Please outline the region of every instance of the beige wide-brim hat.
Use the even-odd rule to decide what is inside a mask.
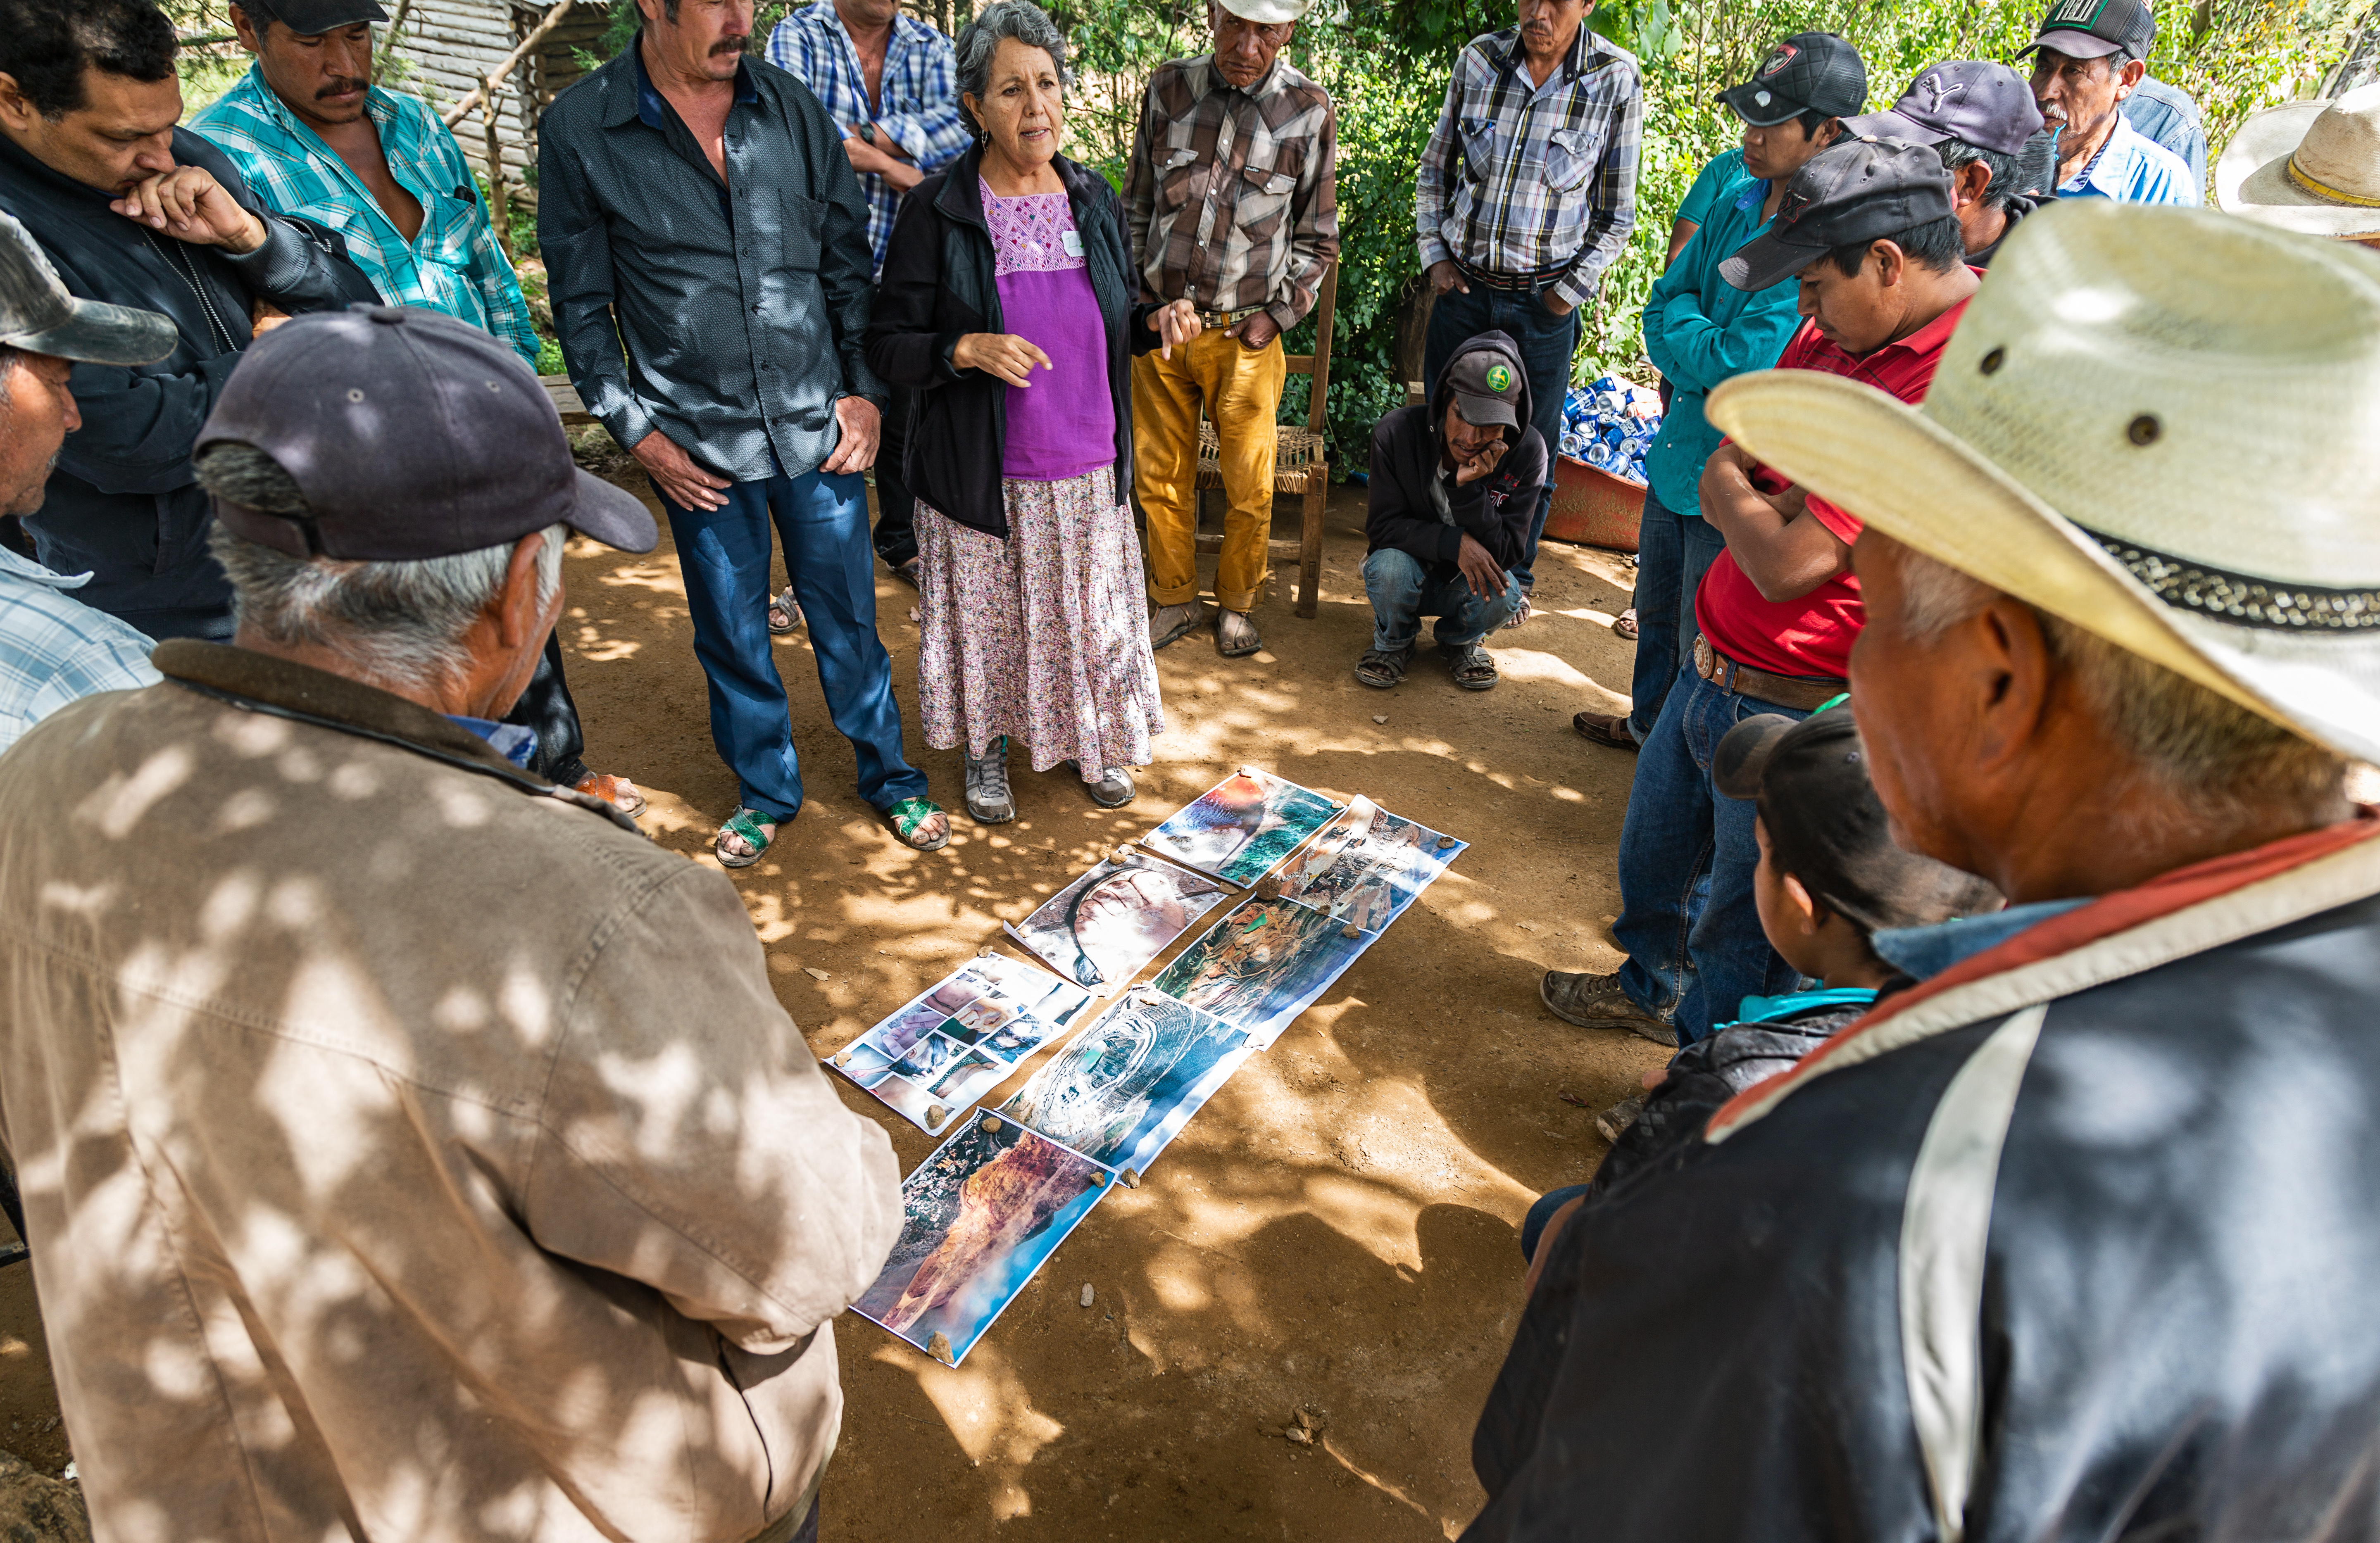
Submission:
[[[1761,459],[1904,544],[2060,617],[2356,759],[2380,761],[2380,265],[2366,252],[2204,211],[2073,199],[2046,206],[2012,234],[1946,347],[1922,409],[1867,385],[1813,371],[1770,371],[1735,378],[1709,395],[1708,419]]]
[[[2336,101],[2294,103],[2255,113],[2242,123],[2218,160],[2216,174],[2217,201],[2225,211],[2301,234],[2334,238],[2360,238],[2380,236],[2380,82],[2346,92]]]
[[[1218,0],[1224,9],[1240,18],[1262,25],[1277,25],[1299,21],[1310,7],[1313,0]]]

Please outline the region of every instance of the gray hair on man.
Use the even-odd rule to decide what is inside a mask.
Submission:
[[[237,536],[218,523],[212,529],[209,546],[234,587],[238,621],[279,645],[321,647],[339,653],[379,685],[422,689],[451,683],[470,668],[468,631],[500,597],[516,542],[505,542],[461,553],[412,561],[364,561],[297,557]],[[194,462],[200,482],[215,497],[269,514],[303,516],[313,513],[294,478],[274,458],[249,445],[226,443],[203,450]],[[551,603],[559,589],[566,525],[548,526],[537,557],[540,609]]]
[[[997,0],[985,7],[962,30],[954,43],[956,84],[962,95],[982,100],[987,93],[991,66],[1001,42],[1009,38],[1049,54],[1062,84],[1069,82],[1065,35],[1050,16],[1031,0]],[[962,116],[980,135],[981,126],[961,103]]]
[[[2122,647],[2037,607],[2032,607],[2052,658],[2071,678],[2083,701],[2150,779],[2211,812],[2231,817],[2244,811],[2316,809],[2339,796],[2350,766],[2347,759]],[[1998,591],[1938,560],[1904,546],[1899,557],[1902,599],[1900,623],[1911,640],[1928,645],[1983,610]]]

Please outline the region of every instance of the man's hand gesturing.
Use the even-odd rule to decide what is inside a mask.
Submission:
[[[268,235],[263,222],[239,205],[205,169],[195,166],[179,166],[142,180],[122,198],[110,201],[111,211],[192,245],[218,246],[235,256],[253,251],[263,244]]]

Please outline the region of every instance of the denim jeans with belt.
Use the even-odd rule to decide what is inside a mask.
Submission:
[[[1526,545],[1512,572],[1524,590],[1533,588],[1536,553],[1549,511],[1571,366],[1579,338],[1579,312],[1556,316],[1544,306],[1543,291],[1494,290],[1474,282],[1468,292],[1451,291],[1436,298],[1427,331],[1425,356],[1425,388],[1433,401],[1441,372],[1465,342],[1483,332],[1502,331],[1519,346],[1531,395],[1532,422],[1548,446],[1547,480],[1531,520]]]
[[[1372,648],[1383,651],[1397,652],[1416,643],[1421,617],[1436,616],[1435,639],[1442,648],[1475,644],[1508,619],[1521,600],[1518,579],[1507,572],[1502,589],[1493,597],[1478,597],[1454,565],[1426,564],[1399,548],[1380,548],[1368,554],[1363,565],[1364,581],[1376,617]]]
[[[1639,631],[1635,645],[1629,728],[1641,745],[1650,737],[1671,685],[1689,660],[1698,630],[1694,607],[1701,580],[1726,544],[1719,531],[1697,514],[1670,511],[1647,489],[1640,528],[1638,575],[1633,601]]]
[[[1743,996],[1779,994],[1795,989],[1801,977],[1768,944],[1756,911],[1753,879],[1758,861],[1755,803],[1718,794],[1709,772],[1718,741],[1741,720],[1767,712],[1800,720],[1809,713],[1727,691],[1695,674],[1690,665],[1681,668],[1638,758],[1618,857],[1622,909],[1612,934],[1629,956],[1621,972],[1621,988],[1633,1004],[1672,1024],[1682,1045],[1706,1037],[1718,1024],[1735,1020]]]
[[[697,653],[707,679],[713,745],[738,779],[740,802],[776,821],[791,819],[802,806],[803,789],[784,686],[777,670],[766,625],[773,523],[807,628],[829,714],[856,752],[859,795],[879,811],[927,792],[927,777],[905,760],[901,716],[891,688],[891,661],[876,632],[876,604],[865,486],[860,475],[812,472],[734,483],[721,492],[726,504],[714,511],[683,509],[662,495],[685,582]]]

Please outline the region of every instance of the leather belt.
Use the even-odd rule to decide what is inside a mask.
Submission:
[[[1477,269],[1458,259],[1455,265],[1468,282],[1494,290],[1522,293],[1533,293],[1551,286],[1570,271],[1571,264],[1562,264],[1530,273],[1508,274]]]
[[[1693,662],[1697,676],[1724,691],[1801,711],[1813,711],[1845,690],[1847,683],[1841,680],[1816,680],[1781,675],[1742,665],[1718,654],[1706,638],[1697,634],[1693,646]]]
[[[1196,313],[1203,327],[1208,329],[1227,329],[1266,309],[1262,304],[1226,311],[1218,311],[1200,310]]]

